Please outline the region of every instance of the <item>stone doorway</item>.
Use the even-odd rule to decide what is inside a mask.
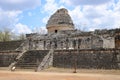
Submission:
[[[120,35],[117,35],[115,38],[115,48],[120,49]]]
[[[55,33],[59,32],[57,31],[59,30],[55,30]]]

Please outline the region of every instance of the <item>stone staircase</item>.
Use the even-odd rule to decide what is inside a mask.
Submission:
[[[15,67],[19,60],[26,52],[27,51],[22,51],[24,52],[17,54],[19,55],[15,58],[14,62],[12,62],[9,66],[9,70],[10,70],[14,67]]]
[[[34,55],[34,51],[32,54],[32,51],[28,51],[18,62],[16,66],[17,69],[35,69],[37,66],[37,54],[35,53]]]
[[[18,62],[16,64],[16,68],[19,69],[32,69],[36,70],[39,64],[40,63],[41,63],[45,55],[46,56],[49,52],[49,50],[30,50],[32,51],[28,51],[20,58],[19,58]]]
[[[16,69],[34,69],[36,71],[40,71],[44,69],[49,68],[51,65],[52,67],[53,59],[53,54],[54,50],[52,49],[50,50],[37,50],[25,51],[21,53],[15,58],[14,62],[10,64],[9,68],[11,71],[14,66]]]
[[[42,62],[40,62],[39,67],[38,65],[37,71],[40,71],[44,69],[48,68],[53,65],[53,54],[54,50],[52,48],[47,55],[43,58]]]

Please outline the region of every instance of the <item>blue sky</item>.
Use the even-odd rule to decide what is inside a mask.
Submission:
[[[17,34],[23,33],[42,32],[46,32],[46,24],[49,18],[57,9],[64,8],[68,9],[70,15],[74,23],[76,28],[87,31],[91,30],[100,29],[108,29],[119,28],[120,26],[120,0],[0,0],[0,30],[6,29],[7,28],[11,30],[13,32]]]

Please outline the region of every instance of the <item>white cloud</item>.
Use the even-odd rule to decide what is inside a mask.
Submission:
[[[50,15],[54,13],[57,9],[61,8],[65,8],[65,6],[60,3],[62,3],[61,0],[57,2],[55,1],[57,0],[46,0],[46,2],[44,6],[43,7],[43,11],[41,12],[46,13],[48,13]]]
[[[50,16],[58,9],[63,5],[63,7],[67,5],[69,13],[73,20],[73,21],[77,28],[80,28],[82,30],[90,30],[99,29],[103,29],[108,28],[106,29],[116,28],[120,26],[120,14],[119,16],[120,12],[120,0],[98,0],[100,1],[96,0],[62,0],[58,2],[60,3],[56,3],[55,0],[46,0],[46,3],[44,7],[44,12],[48,13],[48,15],[44,17],[42,21],[46,24],[47,20],[48,22],[49,16]],[[72,7],[71,9],[69,8]]]
[[[111,1],[112,0],[62,0],[61,2],[66,4],[69,5],[98,5],[107,3]]]
[[[55,2],[55,0],[46,0],[46,2],[43,7],[43,10],[41,11],[43,14],[47,14],[42,20],[43,23],[46,24],[47,24],[47,22],[50,17],[59,7],[58,3]]]
[[[70,1],[71,0],[60,0],[61,5],[62,4],[65,4],[69,6],[72,5]]]
[[[75,1],[71,0],[62,0],[58,3],[55,2],[55,0],[46,0],[46,4],[44,5],[44,9],[43,11],[47,13],[48,13],[48,15],[44,17],[42,21],[46,24],[49,18],[49,16],[51,16],[56,10],[60,8],[60,5],[63,5],[64,8],[64,5],[62,4],[67,4],[67,7],[69,4],[69,7],[74,6],[74,9],[70,9],[68,10],[71,17],[72,17],[73,21],[77,28],[80,28],[82,30],[90,30],[99,29],[110,28],[108,29],[113,28],[119,24],[120,23],[116,20],[120,20],[119,18],[119,14],[120,10],[118,9],[120,9],[118,5],[120,4],[119,2],[120,2],[120,1],[116,3],[115,5],[114,0],[99,0],[101,1],[95,0],[73,0]]]
[[[51,16],[45,16],[42,20],[43,23],[46,24],[50,17]]]
[[[0,29],[5,28],[3,27],[8,28],[13,28],[15,23],[18,22],[19,18],[18,19],[18,15],[22,13],[22,11],[5,11],[1,9],[0,10]]]
[[[47,31],[46,27],[41,27],[43,26],[39,27],[35,27],[33,31],[34,33],[45,34],[47,33]]]
[[[13,28],[12,32],[20,34],[22,33],[26,34],[27,33],[31,33],[32,32],[30,28],[26,25],[19,23],[17,25],[16,23],[14,30]]]
[[[72,10],[69,10],[69,13],[74,23],[76,28],[83,30],[86,30],[86,25],[90,24],[89,23],[88,19],[86,18],[85,18],[84,14],[81,10],[81,8],[82,7],[78,6],[76,7]]]
[[[46,0],[46,4],[44,6],[44,12],[46,12],[50,14],[54,12],[58,9],[58,4],[54,1],[56,0]]]
[[[34,8],[39,5],[40,5],[40,0],[0,0],[0,7],[5,10],[21,10]]]
[[[0,0],[0,29],[2,30],[4,27],[12,30],[15,32],[20,33],[25,32],[24,29],[28,30],[27,31],[27,32],[31,32],[27,26],[28,25],[24,25],[20,23],[19,22],[20,15],[19,17],[20,13],[22,16],[23,11],[27,9],[32,9],[40,5],[40,1],[42,0]],[[18,28],[19,25],[21,27],[20,31],[14,31],[15,29],[13,28],[16,28],[16,30],[20,30]],[[28,15],[31,16],[33,15],[29,12]]]
[[[43,4],[41,11],[42,10],[44,18],[42,20],[43,23],[46,24],[50,16],[58,9],[66,6],[66,3],[68,8],[68,10],[71,17],[72,17],[73,21],[77,26],[78,27],[83,30],[91,30],[98,29],[111,28],[115,28],[120,26],[120,0],[62,0],[58,1],[54,0],[46,0],[46,2],[47,3]],[[18,33],[26,32],[22,29],[26,29],[28,33],[31,32],[31,31],[27,25],[19,23],[19,15],[22,14],[23,10],[35,8],[35,7],[39,6],[40,2],[40,0],[0,0],[0,29],[4,27],[7,27],[13,29],[15,26],[16,30],[19,30],[18,26],[22,26],[19,32]],[[26,13],[30,16],[34,15],[34,14],[30,12]],[[14,31],[15,29],[12,31]]]
[[[103,10],[105,10],[104,6],[102,9],[102,6],[95,6],[97,7],[91,6],[85,6],[83,10],[84,16],[90,19],[93,19],[103,17],[105,13],[104,14],[105,11]],[[100,12],[103,11],[104,11],[104,12]]]
[[[77,28],[80,28],[82,30],[87,30],[102,29],[107,29],[105,28],[109,29],[114,28],[118,28],[120,25],[120,21],[119,23],[120,19],[120,14],[119,16],[120,12],[120,9],[119,11],[120,7],[117,5],[120,5],[120,0],[119,1],[119,2],[115,4],[116,3],[110,2],[106,4],[102,4],[98,6],[91,5],[77,6],[72,10],[69,11],[72,18],[75,24],[77,24]]]

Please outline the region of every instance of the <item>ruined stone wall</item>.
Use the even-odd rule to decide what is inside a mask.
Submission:
[[[56,26],[47,27],[49,33],[56,33],[62,30],[73,30],[73,27],[68,25],[58,26],[60,25],[54,25]]]
[[[80,36],[76,37],[68,37],[58,38],[54,38],[51,40],[47,39],[41,40],[37,40],[29,41],[29,50],[48,50],[52,48],[53,47],[58,50],[67,49],[79,49],[77,48],[82,49],[97,49],[106,48],[104,49],[109,48],[115,48],[115,41],[114,37],[102,38],[101,38],[98,36]]]
[[[106,48],[104,49],[115,48],[120,48],[120,41],[119,37],[120,34],[115,33],[116,30],[111,31],[107,30],[103,31],[105,30],[90,32],[84,32],[77,30],[64,30],[62,31],[61,31],[57,33],[42,35],[42,36],[37,34],[31,37],[31,41],[29,38],[29,44],[28,42],[29,48],[29,50],[48,50],[52,48],[50,47],[53,47],[58,50],[67,49],[79,49],[77,48],[82,49],[99,49]]]
[[[0,51],[5,51],[14,50],[18,48],[24,41],[23,40],[19,40],[17,41],[12,41],[0,42]]]
[[[55,50],[53,57],[53,66],[55,67],[70,68],[74,68],[76,62],[77,65],[77,68],[94,69],[120,69],[120,49],[104,49],[98,50],[88,49],[84,50],[86,49],[82,50]],[[32,65],[30,64],[34,64],[37,65],[33,67],[37,67],[40,63],[44,57],[49,51],[50,50],[31,50],[33,51],[28,51],[20,60],[17,65],[17,67],[23,67],[27,66],[26,68],[30,67]],[[21,52],[15,52],[15,51],[13,52],[0,52],[0,66],[5,67],[7,67],[14,61],[15,57]]]
[[[92,40],[91,36],[86,36],[82,37],[80,36],[77,40],[76,44],[77,43],[76,47],[77,46],[78,46],[79,49],[91,49],[91,44],[92,46],[91,42],[92,44]],[[76,49],[77,49],[78,48],[76,48]]]
[[[74,68],[75,63],[77,64],[77,68],[97,69],[119,69],[120,67],[120,63],[117,62],[120,62],[120,50],[110,49],[104,49],[102,50],[78,50],[80,51],[76,50],[65,50],[59,51],[61,50],[56,50],[54,54],[53,66],[55,67],[70,68]]]
[[[115,48],[115,37],[112,37],[108,34],[106,35],[101,36],[101,38],[103,41],[103,48]]]
[[[46,27],[48,31],[48,33],[57,33],[58,31],[65,30],[73,30],[74,29],[74,25],[72,20],[68,13],[69,12],[65,9],[63,8],[58,10],[49,18],[49,19],[46,25]]]
[[[14,61],[16,56],[21,52],[18,51],[3,51],[5,52],[0,52],[0,67],[7,67]]]
[[[116,34],[115,41],[115,48],[120,49],[120,34],[118,34],[117,36]]]
[[[100,37],[96,36],[92,36],[91,41],[91,49],[98,49],[103,48],[103,41]]]

